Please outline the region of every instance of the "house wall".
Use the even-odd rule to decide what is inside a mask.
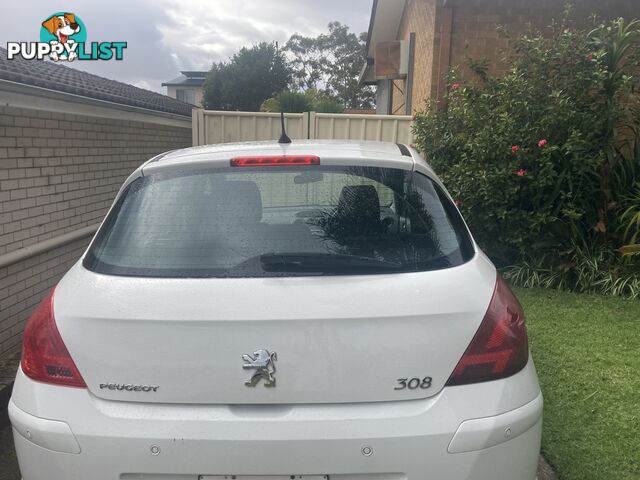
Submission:
[[[442,7],[442,0],[407,0],[397,37],[402,40],[408,40],[410,32],[416,33],[413,93],[411,103],[412,111],[424,109],[426,99],[440,97],[446,87],[444,79],[449,68],[457,68],[463,81],[473,79],[474,75],[467,66],[469,59],[489,59],[489,74],[500,75],[508,67],[501,60],[509,47],[509,41],[499,30],[504,29],[514,36],[522,35],[531,29],[543,31],[555,19],[562,15],[564,2],[556,0],[459,0],[448,0],[446,7]],[[581,0],[576,3],[570,18],[578,26],[591,27],[590,16],[594,13],[604,19],[623,17],[629,20],[640,16],[639,0]],[[405,113],[406,79],[392,81],[391,114],[401,115]]]
[[[98,106],[74,106],[69,102],[59,102],[59,108],[42,109],[5,106],[12,100],[3,97],[0,109],[0,266],[0,289],[0,356],[19,347],[24,324],[34,307],[70,266],[78,260],[89,241],[88,236],[16,262],[7,263],[7,258],[48,241],[101,222],[121,184],[132,171],[149,158],[164,151],[191,145],[190,119],[179,119],[116,110]],[[84,110],[103,113],[101,116],[72,113]],[[33,105],[46,101],[30,97],[29,102]],[[57,101],[49,100],[47,105],[53,107]]]
[[[564,2],[554,0],[465,0],[451,2],[453,11],[452,24],[450,66],[460,69],[462,80],[472,79],[473,75],[467,67],[468,58],[478,59],[487,58],[490,62],[490,74],[494,75],[503,73],[507,67],[501,60],[509,46],[509,40],[500,34],[500,28],[505,28],[514,37],[528,32],[531,28],[544,31],[554,18],[560,18],[563,12]],[[581,0],[574,3],[575,7],[570,17],[574,24],[588,28],[592,26],[590,15],[595,13],[604,19],[623,17],[629,19],[640,17],[640,5],[638,0]],[[440,75],[440,71],[435,71],[434,75]],[[432,95],[436,93],[432,87]]]
[[[202,87],[183,87],[168,85],[167,88],[167,96],[177,99],[177,88],[184,89],[189,89],[194,91],[195,99],[195,105],[199,107],[203,106],[204,92]]]
[[[436,13],[436,0],[407,0],[406,5],[399,28],[397,39],[408,41],[411,33],[415,32],[415,48],[413,82],[413,89],[411,103],[412,112],[423,108],[425,100],[430,96],[434,58],[435,17]],[[393,81],[392,96],[392,106],[391,113],[401,115],[405,114],[405,94],[408,80],[402,79]]]

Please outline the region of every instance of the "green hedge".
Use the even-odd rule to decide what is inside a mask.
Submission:
[[[635,212],[640,212],[640,188],[634,189],[640,181],[640,114],[637,79],[629,74],[638,68],[638,23],[619,20],[588,31],[573,28],[564,21],[550,27],[551,35],[532,34],[513,40],[513,49],[505,60],[512,67],[500,78],[490,78],[485,62],[469,62],[476,78],[462,80],[456,72],[451,72],[445,108],[435,102],[429,103],[424,111],[417,114],[414,129],[417,147],[423,151],[457,200],[478,242],[515,283],[634,296],[640,294],[640,278],[637,257],[624,258],[618,249],[630,241],[638,227],[631,224]]]

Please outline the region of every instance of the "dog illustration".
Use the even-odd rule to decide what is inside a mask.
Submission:
[[[42,26],[50,33],[55,36],[59,40],[49,42],[53,45],[58,43],[63,44],[70,44],[75,43],[70,37],[80,32],[81,28],[79,24],[75,21],[75,14],[65,13],[62,15],[56,15],[49,18],[42,23]],[[73,61],[77,58],[77,54],[74,52],[70,52],[67,57],[64,53],[60,55],[54,51],[50,54],[50,58],[54,61],[63,60]]]

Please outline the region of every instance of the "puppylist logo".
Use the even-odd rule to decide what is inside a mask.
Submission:
[[[84,23],[76,14],[65,12],[58,12],[46,18],[41,24],[39,42],[7,42],[7,58],[12,61],[17,55],[27,60],[37,59],[41,60],[48,57],[55,62],[61,61],[88,60],[122,60],[127,43],[122,41],[100,42],[93,42],[87,43],[87,31]]]

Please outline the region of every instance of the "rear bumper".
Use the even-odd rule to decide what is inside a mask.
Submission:
[[[100,400],[85,390],[54,387],[33,382],[19,372],[10,408],[17,453],[24,480],[58,480],[81,479],[196,480],[199,475],[260,475],[327,474],[334,480],[468,479],[479,480],[533,480],[535,475],[541,435],[542,401],[532,361],[524,370],[508,379],[482,384],[449,388],[426,400],[369,404],[272,406],[184,406],[138,404]]]

